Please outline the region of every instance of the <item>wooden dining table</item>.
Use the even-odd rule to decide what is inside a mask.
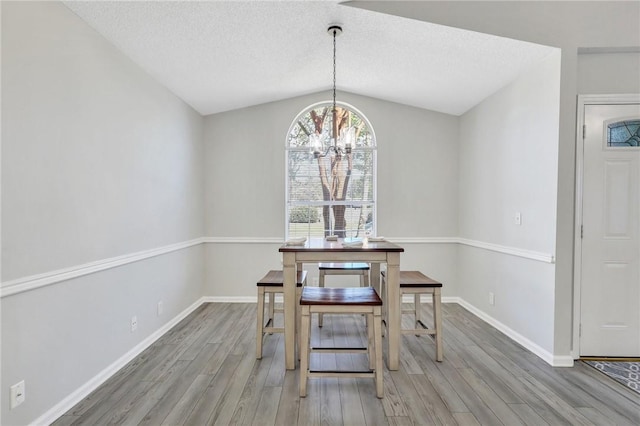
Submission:
[[[285,359],[286,369],[291,370],[296,368],[295,338],[296,334],[296,309],[298,309],[296,297],[296,271],[305,263],[344,262],[367,262],[371,264],[371,271],[370,283],[379,293],[380,289],[380,268],[382,263],[386,264],[386,294],[383,302],[387,305],[387,330],[386,339],[387,365],[390,370],[395,370],[399,369],[401,309],[399,285],[400,253],[404,252],[403,248],[393,243],[385,241],[364,241],[360,244],[340,239],[333,241],[328,241],[323,238],[312,238],[299,245],[285,244],[278,249],[282,253],[284,280],[283,286],[284,296],[284,319]]]

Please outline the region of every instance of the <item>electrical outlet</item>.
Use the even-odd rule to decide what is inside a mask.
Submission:
[[[137,320],[137,316],[133,316],[131,319],[131,332],[133,332],[137,330],[138,323]]]
[[[163,314],[163,302],[161,301],[159,301],[157,305],[157,315],[159,316]]]
[[[493,292],[489,292],[489,304],[493,306],[494,304],[495,306],[495,296]]]
[[[12,409],[18,406],[24,402],[26,398],[25,389],[25,382],[24,380],[10,387],[10,408]]]

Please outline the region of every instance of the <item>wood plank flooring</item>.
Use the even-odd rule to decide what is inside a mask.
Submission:
[[[326,378],[309,380],[307,398],[298,398],[298,371],[285,371],[283,335],[266,336],[263,359],[255,360],[255,304],[204,304],[59,419],[53,425],[296,425],[441,425],[640,425],[640,396],[579,361],[574,368],[554,368],[456,304],[443,304],[444,362],[435,362],[435,345],[429,336],[402,335],[401,368],[397,371],[384,371],[385,399],[376,399],[373,379],[344,379]],[[313,327],[313,340],[326,346],[359,346],[367,344],[363,316],[326,315],[323,328]],[[364,354],[312,354],[311,367],[353,369],[366,368],[367,362]],[[431,304],[423,304],[424,317],[431,318]]]

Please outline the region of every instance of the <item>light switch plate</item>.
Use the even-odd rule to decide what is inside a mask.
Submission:
[[[26,398],[25,391],[25,384],[24,380],[10,387],[10,408],[12,409],[18,406],[24,402]]]

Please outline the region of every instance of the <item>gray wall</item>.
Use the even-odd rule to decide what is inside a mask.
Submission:
[[[578,94],[597,94],[640,93],[640,45],[633,51],[626,52],[604,51],[597,50],[590,53],[579,53],[578,58]]]
[[[460,270],[460,296],[467,302],[542,349],[538,353],[551,363],[553,350],[554,264],[515,255],[519,250],[551,255],[555,254],[557,174],[560,78],[560,52],[556,51],[521,75],[514,82],[488,98],[461,117],[460,136],[460,238],[498,245],[505,248],[506,253],[496,253],[477,247],[461,246],[458,262]],[[495,294],[495,305],[489,304],[489,292]],[[515,223],[515,214],[520,213],[521,225]]]
[[[359,1],[348,3],[353,6],[409,18],[557,47],[562,48],[560,111],[560,129],[558,161],[556,264],[554,292],[554,353],[564,355],[571,353],[572,334],[574,221],[576,98],[578,91],[578,48],[623,48],[640,46],[640,33],[637,26],[637,19],[640,14],[640,3],[624,1],[508,2],[465,1],[393,2]],[[614,67],[606,71],[610,79],[616,79],[619,73]],[[627,88],[632,92],[637,89],[634,83]]]
[[[37,284],[38,277],[55,275],[56,271],[79,273],[84,266],[198,238],[204,234],[202,117],[151,78],[59,2],[2,2],[2,308],[2,425],[26,424],[50,409],[202,297],[204,274],[202,245],[198,245],[20,293],[5,295],[3,286],[17,282]],[[26,381],[26,403],[10,411],[8,388],[22,379]],[[138,330],[132,334],[129,323],[133,314],[138,316]],[[164,314],[157,316],[157,302],[164,302]]]
[[[277,249],[284,237],[285,144],[288,130],[299,113],[311,104],[330,99],[331,93],[325,92],[209,116],[205,120],[206,234],[216,242],[227,236],[230,241],[207,243],[207,295],[238,298],[253,296],[255,281],[269,268],[279,268],[281,259]],[[378,153],[378,234],[401,241],[418,238],[424,242],[408,245],[403,268],[422,268],[448,284],[444,295],[456,295],[455,244],[432,244],[424,241],[440,237],[451,238],[457,236],[458,138],[458,118],[447,115],[338,91],[338,100],[353,105],[371,121],[377,139]],[[238,170],[251,171],[242,175]],[[245,247],[250,254],[244,255]]]

